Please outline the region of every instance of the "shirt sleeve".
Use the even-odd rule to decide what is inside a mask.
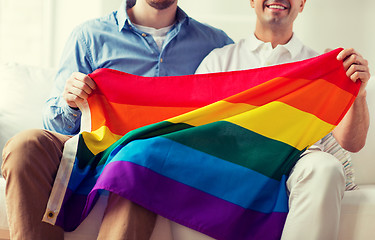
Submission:
[[[81,112],[68,106],[62,95],[66,82],[73,72],[80,72],[86,74],[93,72],[92,55],[87,41],[88,37],[84,37],[84,32],[82,27],[77,27],[71,34],[66,43],[62,54],[60,66],[55,79],[54,87],[46,103],[43,115],[43,124],[45,129],[68,135],[73,135],[78,133],[80,129],[80,124]]]
[[[73,135],[78,133],[80,129],[81,110],[76,110],[68,106],[66,102],[61,96],[57,96],[56,98],[51,98],[47,101],[47,105],[43,120],[44,127],[48,130],[55,131],[67,135]]]

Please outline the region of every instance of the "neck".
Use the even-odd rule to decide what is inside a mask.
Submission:
[[[154,8],[149,5],[144,1],[137,1],[133,8],[128,9],[127,12],[130,19],[133,23],[144,26],[158,29],[172,25],[176,19],[177,3],[172,5],[166,9],[160,10]]]
[[[274,48],[278,45],[283,45],[289,42],[293,35],[293,30],[292,26],[288,28],[285,29],[279,26],[273,28],[271,27],[265,27],[258,23],[257,22],[255,32],[255,36],[260,40],[264,42],[270,42],[273,48]]]

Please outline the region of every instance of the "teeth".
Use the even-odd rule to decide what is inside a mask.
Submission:
[[[270,5],[267,7],[274,9],[287,9],[285,7],[278,5]]]

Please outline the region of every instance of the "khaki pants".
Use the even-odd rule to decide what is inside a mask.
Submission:
[[[64,144],[70,137],[56,133],[44,130],[28,130],[17,135],[8,142],[3,151],[3,159],[2,172],[6,182],[6,199],[10,236],[12,240],[19,240],[23,239],[28,240],[55,240],[64,239],[64,231],[59,227],[50,225],[41,221],[44,213],[61,158]],[[156,214],[149,211],[125,199],[114,194],[109,195],[108,204],[104,215],[99,233],[98,239],[129,240],[145,240],[149,239],[155,226]]]
[[[338,238],[339,226],[341,207],[341,203],[345,190],[345,180],[343,166],[335,157],[327,153],[319,151],[313,151],[300,159],[292,170],[287,182],[287,186],[290,192],[289,199],[289,211],[281,240],[334,240]]]

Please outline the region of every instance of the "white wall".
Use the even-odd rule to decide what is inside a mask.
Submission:
[[[240,39],[248,36],[250,32],[253,32],[255,24],[255,15],[250,6],[249,0],[234,0],[230,1],[222,0],[179,0],[179,6],[190,16],[204,23],[207,23],[214,26],[224,30],[232,39],[236,41]],[[234,1],[237,4],[233,4]]]
[[[41,61],[40,52],[40,44],[42,41],[43,36],[42,11],[43,6],[42,4],[42,0],[25,1],[20,1],[0,0],[0,59],[8,61],[19,61],[21,60],[27,62],[37,61],[37,62]],[[30,9],[34,9],[34,11],[30,11]]]
[[[105,15],[119,7],[121,0],[0,0],[0,62],[17,62],[32,65],[39,65],[47,67],[53,67],[57,66],[65,42],[72,29],[77,25],[88,19],[99,17]]]
[[[0,61],[11,61],[48,66],[56,66],[66,39],[74,26],[88,19],[102,16],[119,7],[122,0],[0,0]],[[295,32],[302,41],[317,51],[322,53],[325,48],[348,47],[353,47],[359,51],[369,60],[372,74],[375,70],[375,30],[369,25],[375,22],[375,16],[372,12],[375,7],[375,0],[308,0],[304,11],[298,17],[295,23]],[[201,21],[223,29],[236,41],[247,36],[253,32],[255,23],[255,15],[249,4],[249,0],[179,0],[179,5],[191,16]]]
[[[59,0],[61,1],[56,0],[55,7],[56,11],[55,20],[56,21],[54,31],[53,33],[54,37],[53,42],[54,46],[53,65],[57,65],[62,51],[66,41],[73,28],[79,24],[87,20],[99,17],[106,15],[119,8],[122,0]]]
[[[304,11],[297,20],[295,26],[296,32],[304,42],[321,52],[326,48],[346,47],[353,47],[362,53],[366,58],[371,59],[371,63],[375,63],[375,53],[373,43],[375,40],[375,31],[369,25],[375,22],[375,16],[372,11],[375,7],[375,1],[371,0],[359,0],[355,1],[349,0],[315,0],[313,1],[307,1],[306,7]]]

